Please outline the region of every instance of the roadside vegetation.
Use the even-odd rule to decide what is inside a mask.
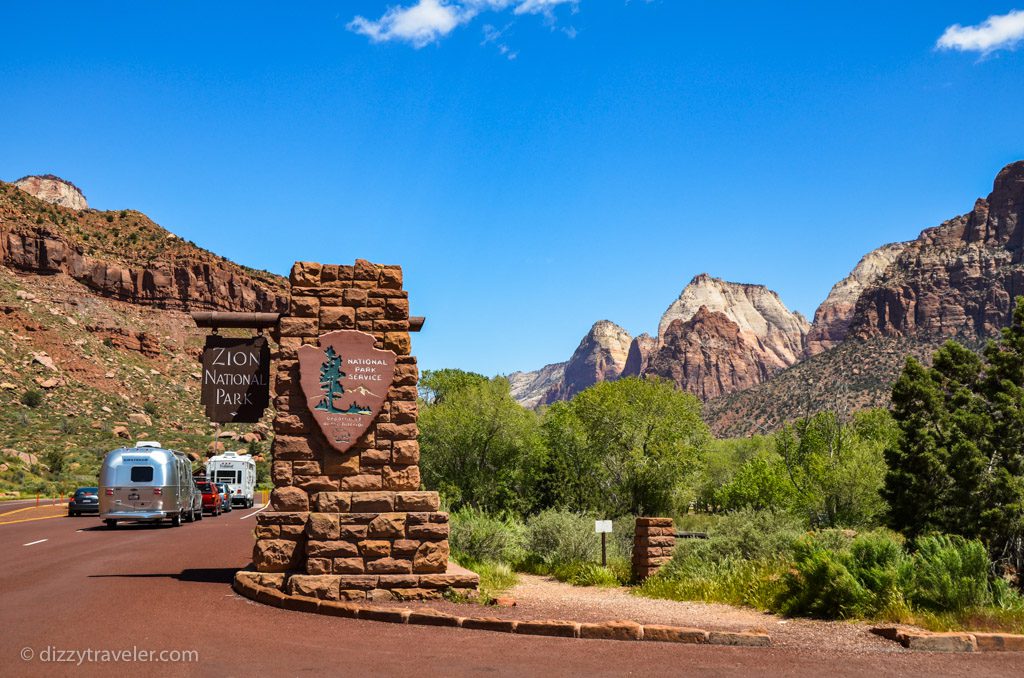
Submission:
[[[511,399],[507,380],[451,370],[424,373],[420,437],[425,485],[439,488],[452,513],[452,549],[457,560],[483,574],[484,587],[494,593],[514,585],[514,572],[542,573],[576,585],[629,585],[633,518],[638,515],[673,516],[677,529],[707,532],[708,538],[679,540],[672,559],[659,573],[634,589],[639,595],[744,605],[789,616],[896,621],[941,630],[961,628],[1024,631],[1021,571],[1024,566],[1024,304],[1018,304],[1012,325],[980,355],[950,341],[935,353],[930,368],[911,357],[893,390],[893,409],[844,414],[824,411],[791,423],[773,433],[741,439],[714,440],[700,417],[700,402],[666,382],[633,378],[595,385],[568,401],[532,413]],[[615,519],[607,566],[602,568],[593,519]]]

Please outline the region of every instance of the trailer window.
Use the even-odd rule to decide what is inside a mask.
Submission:
[[[236,471],[217,471],[215,475],[215,481],[219,482],[234,483],[239,482],[238,477]]]
[[[143,483],[152,482],[154,477],[154,469],[150,466],[131,466],[130,480],[134,483]]]

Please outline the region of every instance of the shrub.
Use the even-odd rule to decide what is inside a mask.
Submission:
[[[21,396],[21,403],[31,408],[35,408],[42,404],[43,400],[43,394],[41,391],[34,389],[29,389]]]
[[[708,527],[709,538],[705,540],[688,540],[678,543],[674,555],[674,560],[692,558],[709,561],[718,561],[730,558],[739,558],[751,560],[782,557],[788,558],[792,553],[793,543],[804,533],[799,519],[789,513],[742,509],[722,516],[714,525]]]
[[[908,559],[899,536],[887,531],[876,531],[854,536],[847,531],[827,530],[802,538],[794,545],[795,565],[785,578],[785,587],[774,607],[787,614],[831,618],[842,618],[900,614],[907,609],[901,582]]]
[[[723,560],[674,560],[653,577],[647,579],[639,589],[639,594],[651,597],[678,600],[700,600],[738,605],[747,605],[762,609],[770,609],[781,592],[783,575],[789,566],[788,561],[780,558],[756,560],[746,560],[738,558],[727,558]]]
[[[464,563],[480,576],[479,592],[482,600],[488,600],[516,585],[518,580],[517,576],[512,570],[511,566],[505,563],[483,562],[476,562],[468,560]]]
[[[143,404],[143,409],[146,414],[152,416],[156,416],[159,410],[158,405],[152,401],[148,401]]]
[[[451,514],[450,541],[453,554],[458,561],[469,560],[477,562],[508,563],[517,562],[523,556],[524,525],[516,520],[509,518],[501,519],[474,508],[463,508]]]
[[[579,562],[598,562],[600,555],[600,539],[594,532],[593,518],[587,516],[554,509],[550,509],[528,519],[526,531],[526,544],[529,561],[549,568]]]
[[[967,540],[957,536],[938,535],[921,538],[916,544],[917,550],[906,572],[910,599],[913,604],[932,611],[956,611],[988,605],[994,602],[993,589],[989,580],[990,562],[984,545],[979,540]]]
[[[630,574],[627,570],[625,580],[620,579],[623,573],[621,569],[609,567],[603,567],[596,563],[576,561],[572,563],[556,566],[552,573],[556,579],[577,586],[615,587],[628,582]]]
[[[785,589],[779,600],[779,608],[784,614],[807,616],[831,619],[859,616],[870,598],[870,593],[863,588],[842,561],[842,557],[833,550],[813,551],[805,558],[796,563],[794,569],[784,576]]]

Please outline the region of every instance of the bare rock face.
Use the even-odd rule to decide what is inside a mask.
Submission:
[[[545,398],[546,403],[570,399],[573,395],[598,382],[617,379],[622,374],[632,342],[632,337],[623,328],[607,320],[601,320],[594,324],[565,366],[564,377],[558,386],[550,390]]]
[[[694,278],[665,312],[659,325],[659,342],[664,345],[669,326],[676,320],[686,322],[693,318],[701,307],[720,313],[737,325],[747,342],[753,344],[761,342],[770,361],[774,366],[785,367],[798,362],[804,355],[805,338],[809,327],[802,315],[789,311],[776,293],[763,286],[726,282],[703,273]]]
[[[621,377],[640,376],[646,373],[651,358],[656,351],[658,344],[657,340],[646,333],[644,333],[634,338],[630,346],[626,361]]]
[[[538,370],[526,372],[513,372],[507,376],[510,383],[512,397],[524,407],[534,409],[543,404],[548,393],[554,389],[558,389],[563,380],[567,363],[563,362],[547,365]]]
[[[24,272],[48,275],[65,274],[102,295],[127,302],[177,310],[218,310],[248,312],[286,312],[289,304],[282,277],[254,272],[183,241],[140,214],[130,217],[146,237],[133,242],[120,235],[124,213],[86,211],[77,212],[59,207],[46,209],[41,200],[0,182],[0,265]],[[108,248],[90,251],[79,234],[87,231],[94,242],[107,235],[111,244]],[[72,185],[56,178],[28,177],[21,181],[38,180],[67,187]],[[58,219],[50,215],[54,210],[60,213]],[[145,251],[132,248],[153,247]]]
[[[878,284],[888,269],[909,244],[907,243],[891,243],[883,246],[865,255],[848,276],[834,285],[827,298],[818,308],[806,340],[807,355],[815,355],[833,347],[846,338],[854,313],[857,301],[865,289]]]
[[[88,205],[85,197],[81,190],[71,182],[50,174],[45,175],[32,175],[24,177],[14,182],[18,188],[44,201],[75,210],[87,209]]]
[[[884,278],[859,296],[848,334],[862,338],[877,336],[904,336],[924,339],[959,337],[967,340],[991,336],[1010,323],[1014,298],[1024,293],[1024,161],[1018,161],[1004,168],[995,179],[993,190],[987,199],[978,199],[972,211],[924,231],[902,251],[891,265]]]
[[[679,387],[692,393],[705,400],[748,388],[764,381],[775,372],[783,368],[776,353],[770,350],[748,331],[744,330],[726,314],[701,306],[689,320],[675,319],[671,321],[662,337],[661,345],[651,359],[647,372],[674,381]]]

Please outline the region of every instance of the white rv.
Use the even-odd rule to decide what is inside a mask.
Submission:
[[[207,463],[206,470],[206,476],[209,481],[227,483],[230,493],[232,505],[247,508],[251,508],[254,504],[254,493],[256,482],[256,465],[251,455],[246,454],[240,455],[235,452],[226,452],[211,458]]]

